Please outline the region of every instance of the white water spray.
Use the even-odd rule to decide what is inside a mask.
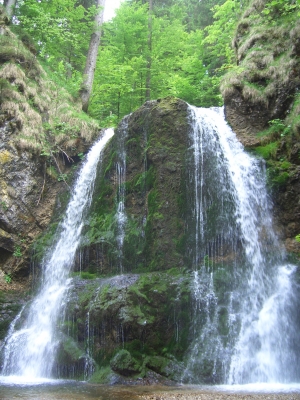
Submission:
[[[87,159],[81,170],[77,180],[63,221],[58,228],[58,239],[56,243],[48,252],[43,261],[43,273],[40,291],[30,306],[26,320],[20,329],[10,333],[9,337],[6,339],[3,370],[3,375],[16,375],[31,379],[45,377],[51,377],[58,341],[55,334],[57,321],[63,305],[65,295],[69,285],[69,273],[74,261],[75,253],[80,242],[81,232],[83,225],[83,218],[91,202],[98,163],[105,145],[114,134],[113,129],[107,129],[104,134],[87,155]]]

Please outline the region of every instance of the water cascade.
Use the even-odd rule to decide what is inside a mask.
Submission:
[[[187,366],[182,380],[186,382],[227,382],[231,384],[258,382],[292,382],[300,378],[300,366],[295,355],[299,349],[299,328],[295,322],[298,286],[295,282],[295,266],[284,264],[284,254],[273,231],[270,209],[270,200],[267,196],[264,165],[262,161],[255,158],[246,153],[225,121],[222,109],[198,109],[190,106],[191,142],[190,154],[191,168],[196,173],[191,175],[190,180],[194,189],[193,213],[190,223],[190,229],[193,233],[191,251],[194,269],[194,308],[193,343],[190,349]]]
[[[87,158],[77,178],[66,212],[65,218],[59,226],[57,232],[57,241],[48,251],[43,261],[43,272],[40,290],[27,311],[26,319],[19,329],[13,329],[6,340],[5,346],[3,370],[3,375],[16,375],[29,378],[51,377],[55,358],[55,352],[58,345],[56,326],[59,315],[62,311],[66,294],[69,284],[69,273],[73,263],[76,251],[80,242],[84,216],[85,216],[91,202],[98,163],[103,149],[108,141],[113,135],[113,129],[107,129],[104,134],[88,153]],[[14,326],[20,325],[14,322]]]

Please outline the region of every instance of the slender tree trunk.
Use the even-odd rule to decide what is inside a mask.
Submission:
[[[148,27],[148,50],[147,65],[146,86],[146,100],[150,100],[151,96],[151,77],[152,57],[152,24],[153,4],[153,0],[149,0],[149,6]]]
[[[5,7],[6,13],[10,20],[12,18],[16,3],[16,0],[8,0],[4,3],[5,5]]]
[[[83,88],[81,90],[82,108],[83,111],[87,112],[92,89],[97,58],[101,35],[101,27],[103,23],[103,17],[105,4],[105,0],[97,0],[97,7],[101,7],[99,11],[95,17],[95,32],[92,34],[89,47],[84,74]]]

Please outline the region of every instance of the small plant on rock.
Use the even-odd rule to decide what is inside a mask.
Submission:
[[[6,201],[1,201],[0,204],[3,210],[6,211],[8,210],[8,205],[4,202]]]
[[[22,257],[22,253],[21,248],[20,246],[16,246],[14,252],[13,251],[13,256],[18,257]]]
[[[300,234],[298,234],[297,236],[296,234],[295,240],[300,243]]]

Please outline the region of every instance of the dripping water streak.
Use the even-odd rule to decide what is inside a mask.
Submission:
[[[125,235],[125,228],[127,220],[125,209],[125,197],[126,193],[125,191],[126,169],[126,157],[125,140],[127,136],[128,132],[128,122],[129,116],[125,117],[122,121],[118,130],[118,160],[116,164],[116,170],[118,190],[117,199],[118,204],[117,207],[117,213],[116,215],[118,231],[117,238],[118,251],[119,267],[121,273],[123,273],[123,246]]]

